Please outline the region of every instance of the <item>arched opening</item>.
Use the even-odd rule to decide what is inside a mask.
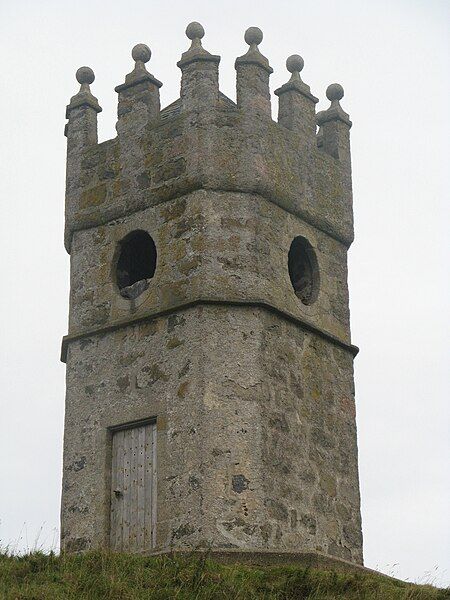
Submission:
[[[304,305],[311,305],[317,298],[319,285],[319,275],[317,259],[311,244],[303,236],[298,236],[292,241],[288,256],[288,268],[291,282],[296,295]]]
[[[127,235],[120,243],[119,252],[116,268],[116,279],[121,295],[129,299],[133,299],[139,296],[149,285],[149,280],[153,277],[156,267],[157,254],[155,244],[151,236],[146,232],[142,230],[136,230]]]

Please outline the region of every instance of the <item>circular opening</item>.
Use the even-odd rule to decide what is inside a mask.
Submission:
[[[155,271],[157,254],[155,244],[150,235],[146,231],[138,230],[130,233],[120,242],[119,251],[119,255],[116,267],[116,279],[121,295],[127,298],[131,299],[135,298],[148,288],[149,284],[149,280],[153,277]]]
[[[316,299],[318,294],[319,280],[318,266],[316,256],[310,243],[305,238],[298,236],[292,241],[288,256],[288,266],[290,278],[295,293],[304,305],[311,305]]]

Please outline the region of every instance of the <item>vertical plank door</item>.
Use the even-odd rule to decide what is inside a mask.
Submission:
[[[111,504],[111,547],[114,551],[129,552],[139,552],[149,550],[155,545],[156,495],[156,424],[152,422],[129,428],[120,429],[113,432],[112,449]]]

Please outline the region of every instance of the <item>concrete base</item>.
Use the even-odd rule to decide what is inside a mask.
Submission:
[[[238,564],[266,567],[285,565],[294,565],[300,567],[350,573],[359,573],[367,575],[379,576],[396,579],[382,573],[355,563],[317,552],[272,551],[257,549],[211,549],[209,550],[180,550],[155,552],[149,555],[154,556],[205,556],[211,560],[226,564]]]

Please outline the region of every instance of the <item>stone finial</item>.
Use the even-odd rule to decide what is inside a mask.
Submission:
[[[340,101],[344,96],[344,89],[339,83],[333,83],[328,86],[326,92],[326,96],[331,103],[329,109],[319,112],[317,115],[317,122],[320,127],[326,122],[339,120],[346,124],[350,128],[352,124],[347,113],[341,108]]]
[[[95,81],[95,75],[91,67],[83,66],[76,71],[76,79],[80,85],[80,89],[78,93],[72,97],[69,104],[66,108],[66,118],[68,118],[71,110],[84,106],[92,108],[97,113],[101,112],[102,110],[98,103],[98,100],[91,94],[90,85]]]
[[[261,29],[257,27],[253,26],[246,30],[244,37],[245,42],[250,46],[250,50],[254,51],[259,49],[256,47],[262,42],[263,38],[263,33]]]
[[[287,128],[297,132],[302,136],[302,140],[307,144],[313,143],[315,139],[316,122],[315,121],[315,105],[319,100],[311,93],[310,88],[301,78],[300,73],[303,69],[304,65],[304,59],[299,55],[295,54],[288,57],[286,61],[286,67],[291,76],[287,83],[275,90],[275,94],[279,97],[279,103],[278,122]]]
[[[291,80],[300,80],[300,73],[303,69],[304,65],[304,59],[299,55],[295,54],[288,57],[286,61],[286,66],[287,70],[291,73]]]
[[[155,78],[152,74],[147,71],[145,64],[148,63],[152,55],[150,48],[146,44],[140,43],[133,47],[132,52],[132,57],[135,62],[134,68],[125,78],[125,83],[115,87],[115,91],[120,92],[130,87],[142,82],[147,81],[158,88],[162,86],[161,82]]]
[[[66,249],[70,252],[71,239],[72,235],[70,231],[69,223],[79,205],[80,199],[79,192],[82,185],[83,171],[82,165],[86,151],[98,143],[97,124],[98,113],[102,110],[90,89],[90,85],[95,81],[94,71],[90,67],[82,66],[76,72],[76,79],[80,86],[78,93],[73,96],[66,108],[66,117],[68,121],[65,126],[64,133],[67,139],[67,165],[66,188],[66,202],[65,207],[66,219],[65,242]]]
[[[295,91],[299,92],[305,96],[315,104],[319,101],[317,98],[311,94],[310,87],[301,79],[300,73],[303,69],[304,65],[304,59],[299,55],[295,54],[288,57],[286,61],[286,67],[291,76],[288,82],[273,92],[279,96],[284,93],[290,91]]]
[[[244,41],[249,45],[249,49],[244,55],[237,58],[235,62],[235,66],[237,73],[237,102],[238,108],[244,109],[248,112],[254,112],[271,116],[271,102],[269,86],[269,78],[273,70],[270,66],[267,58],[261,54],[258,45],[263,41],[263,32],[257,27],[249,27],[244,34]]]
[[[255,64],[266,70],[269,75],[273,73],[273,69],[270,67],[268,59],[260,53],[259,46],[263,39],[263,33],[261,29],[253,26],[249,28],[245,31],[244,38],[245,42],[249,45],[248,51],[242,56],[237,58],[236,61],[235,66],[246,64]]]
[[[344,95],[343,87],[339,84],[335,83],[329,85],[326,91],[326,96],[331,103],[329,108],[317,114],[316,121],[320,128],[317,138],[317,142],[318,146],[328,153],[341,161],[347,168],[350,177],[350,151],[349,130],[352,125],[348,115],[339,104]]]
[[[193,21],[186,28],[185,32],[187,37],[192,41],[192,46],[196,47],[201,46],[201,39],[205,36],[205,31],[202,25],[198,22]]]
[[[133,47],[132,52],[132,57],[135,62],[140,65],[146,63],[150,60],[151,56],[151,50],[146,44],[140,43]]]
[[[205,34],[205,31],[203,27],[200,23],[194,21],[188,25],[185,31],[186,35],[191,42],[191,46],[187,51],[183,53],[181,58],[177,65],[178,67],[182,68],[193,62],[200,61],[204,61],[216,63],[220,63],[220,57],[216,55],[213,55],[203,48],[201,41]]]
[[[337,83],[333,83],[328,86],[326,91],[326,95],[328,99],[332,102],[336,102],[339,103],[339,102],[344,96],[344,91],[343,87],[339,84]]]
[[[76,72],[76,77],[77,81],[81,84],[80,91],[90,91],[89,85],[93,83],[95,79],[95,75],[93,71],[90,67],[84,66],[79,68]]]
[[[116,86],[115,91],[119,94],[118,103],[118,120],[116,128],[120,137],[137,137],[138,132],[150,122],[154,121],[159,117],[160,109],[160,100],[159,89],[163,84],[148,71],[146,65],[153,54],[147,44],[139,43],[133,47],[131,54],[135,64],[134,69],[126,75],[124,84]]]
[[[190,48],[182,54],[181,58],[176,65],[182,70],[181,89],[181,98],[184,109],[203,109],[217,104],[219,96],[218,67],[221,56],[213,55],[203,48],[201,41],[205,34],[205,30],[201,24],[197,22],[191,22],[186,29],[186,35],[191,42]]]

